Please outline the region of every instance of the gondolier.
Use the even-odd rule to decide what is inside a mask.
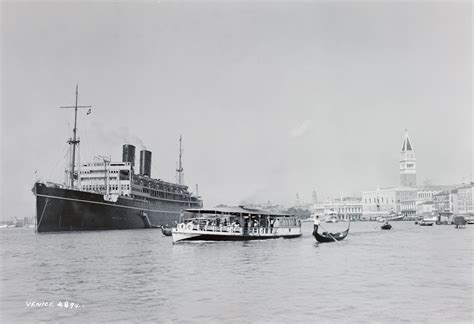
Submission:
[[[342,240],[348,235],[350,227],[350,223],[349,222],[348,228],[343,232],[331,233],[327,231],[322,233],[323,234],[319,234],[317,230],[318,227],[315,224],[315,230],[313,231],[313,235],[318,242],[320,243],[341,241]]]
[[[316,216],[315,220],[314,218],[314,231],[317,231],[319,226],[320,226],[320,223],[319,216]]]

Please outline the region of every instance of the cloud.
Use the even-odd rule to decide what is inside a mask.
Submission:
[[[311,120],[305,120],[300,126],[294,129],[290,132],[290,137],[295,138],[300,137],[307,133],[310,128],[311,122]]]

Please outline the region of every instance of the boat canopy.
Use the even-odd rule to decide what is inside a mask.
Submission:
[[[261,215],[279,217],[296,217],[293,215],[274,212],[270,212],[258,209],[246,208],[242,206],[238,207],[222,207],[211,209],[186,209],[185,212],[193,213],[198,214],[221,214],[232,215],[241,216],[239,215],[246,216],[256,216]]]

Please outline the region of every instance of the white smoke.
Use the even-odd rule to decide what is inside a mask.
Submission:
[[[120,145],[125,144],[129,144],[133,145],[137,147],[141,150],[146,150],[146,146],[142,140],[137,136],[131,133],[127,126],[121,126],[117,128],[113,129],[109,129],[105,127],[99,123],[93,123],[94,129],[98,134],[105,142],[112,143]]]

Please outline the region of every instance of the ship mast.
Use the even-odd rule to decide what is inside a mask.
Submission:
[[[70,168],[70,188],[74,190],[74,175],[75,161],[76,149],[76,145],[78,145],[80,141],[77,137],[77,112],[78,108],[89,108],[88,114],[89,114],[91,110],[91,106],[78,106],[78,85],[76,85],[76,89],[75,96],[76,94],[75,102],[75,106],[63,106],[59,108],[67,108],[65,109],[74,108],[75,110],[75,115],[73,133],[73,138],[68,140],[67,143],[71,145],[72,145],[72,158]]]
[[[176,170],[177,174],[177,178],[178,184],[182,185],[184,184],[183,173],[184,170],[182,164],[182,152],[183,154],[182,145],[182,137],[180,134],[179,143],[179,157],[178,166]]]

